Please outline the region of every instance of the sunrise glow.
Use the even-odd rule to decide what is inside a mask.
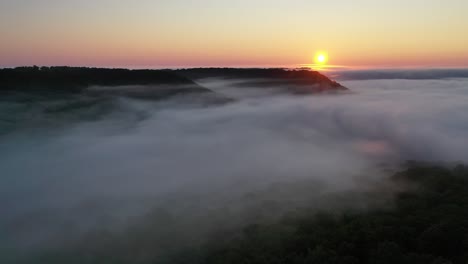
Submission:
[[[223,66],[233,67],[270,66],[292,67],[305,64],[317,64],[331,68],[331,64],[349,67],[362,67],[453,66],[457,67],[468,66],[468,34],[459,34],[468,31],[468,22],[465,18],[468,2],[459,0],[443,5],[437,0],[426,0],[422,9],[420,2],[403,0],[385,1],[362,0],[358,6],[352,1],[270,1],[266,10],[264,1],[252,0],[226,1],[199,1],[196,5],[186,4],[182,1],[111,1],[72,0],[68,1],[6,1],[0,2],[0,67],[32,65],[59,65],[146,68]],[[315,53],[323,47],[334,58],[332,63],[324,53],[315,59]],[[311,9],[322,11],[310,16]],[[396,21],[393,14],[400,15]],[[426,33],[430,27],[431,35]]]
[[[318,52],[315,57],[315,63],[320,64],[318,65],[323,65],[327,63],[328,61],[328,57],[327,53],[323,52]]]

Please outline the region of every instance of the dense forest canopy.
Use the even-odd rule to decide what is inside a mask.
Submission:
[[[163,262],[158,261],[153,263],[209,264],[216,263],[236,264],[240,263],[259,264],[285,263],[300,264],[310,263],[363,264],[466,264],[468,260],[468,212],[465,208],[468,204],[468,167],[461,165],[454,166],[436,165],[425,163],[409,162],[403,170],[394,174],[390,180],[403,187],[389,207],[361,211],[351,210],[343,212],[311,212],[298,215],[287,215],[279,221],[249,225],[236,234],[222,233],[214,236],[200,247],[175,252],[172,257]],[[119,251],[114,249],[120,244],[131,243],[137,248],[151,247],[151,242],[142,238],[152,233],[155,226],[148,222],[147,226],[141,226],[142,242],[137,236],[128,241],[127,235],[108,236],[101,234],[86,242],[106,247],[94,247],[90,252],[85,246],[66,251],[51,252],[34,259],[33,263],[122,263],[135,257],[132,250]]]
[[[321,263],[352,264],[356,263],[385,264],[405,263],[410,264],[444,264],[453,263],[466,264],[468,260],[468,212],[465,208],[468,204],[468,168],[461,165],[450,167],[411,162],[407,168],[393,176],[394,181],[405,184],[408,188],[397,195],[393,208],[373,210],[366,212],[352,212],[336,215],[326,214],[314,214],[270,225],[256,225],[245,228],[243,233],[234,239],[228,240],[223,243],[213,243],[214,249],[210,249],[203,263]]]

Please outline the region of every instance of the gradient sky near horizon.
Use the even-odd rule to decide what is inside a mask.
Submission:
[[[145,68],[216,66],[294,66],[312,63],[316,51],[326,50],[330,57],[329,64],[352,67],[468,67],[468,0],[329,0],[325,1],[303,0],[138,0],[0,0],[0,68],[27,65],[61,65]]]

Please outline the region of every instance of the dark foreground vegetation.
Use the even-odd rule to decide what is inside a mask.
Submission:
[[[148,223],[148,227],[136,228],[144,231],[129,235],[109,237],[103,241],[101,234],[99,240],[89,239],[81,246],[47,254],[28,263],[158,263],[251,264],[314,264],[450,264],[468,264],[468,167],[460,165],[450,167],[417,163],[409,163],[406,168],[391,178],[401,189],[389,207],[361,211],[350,210],[331,213],[304,212],[294,216],[288,215],[278,221],[247,226],[234,234],[221,233],[214,236],[205,244],[189,249],[174,251],[162,259],[157,252],[161,250],[156,245],[161,238],[151,236],[158,233],[151,230],[161,228]],[[171,240],[170,236],[177,236],[177,231],[171,234],[163,240]],[[193,228],[197,228],[198,223],[193,223]]]
[[[214,245],[215,249],[211,249],[202,263],[256,263],[260,264],[285,263],[304,263],[351,264],[358,263],[381,264],[449,264],[468,264],[468,169],[465,165],[452,168],[413,163],[407,169],[395,175],[392,179],[406,185],[406,190],[398,194],[393,209],[379,210],[356,213],[351,212],[338,215],[322,214],[294,219],[271,225],[256,225],[248,227],[237,238]]]

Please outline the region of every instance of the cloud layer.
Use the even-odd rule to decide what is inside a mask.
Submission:
[[[468,69],[461,68],[459,69],[387,69],[377,70],[373,69],[369,70],[353,70],[335,71],[333,74],[334,77],[340,80],[357,80],[396,79],[404,79],[423,80],[436,79],[459,78],[468,78]]]
[[[105,247],[117,250],[116,256],[124,258],[142,254],[149,261],[191,244],[196,244],[218,231],[235,230],[249,223],[280,217],[283,213],[307,208],[311,209],[366,208],[380,201],[366,198],[370,191],[381,191],[386,176],[381,170],[382,164],[394,165],[409,159],[431,161],[468,161],[468,143],[465,138],[468,127],[468,80],[433,80],[359,80],[342,82],[354,92],[340,95],[293,96],[263,89],[238,88],[235,83],[222,80],[202,80],[203,84],[217,92],[236,98],[235,102],[213,105],[187,104],[187,98],[157,103],[119,98],[76,110],[50,114],[43,109],[61,102],[50,100],[33,103],[13,100],[0,102],[3,112],[23,116],[21,125],[0,136],[0,209],[0,228],[8,231],[1,242],[4,248],[9,244],[18,252],[49,249],[79,250],[76,243],[89,235],[94,242],[83,243],[96,249],[103,240],[95,238],[104,231],[128,242],[127,246],[106,242]],[[136,252],[134,246],[144,251],[146,246],[154,247],[146,252]],[[8,116],[4,114],[2,120],[6,125]],[[383,193],[382,200],[389,198]]]

